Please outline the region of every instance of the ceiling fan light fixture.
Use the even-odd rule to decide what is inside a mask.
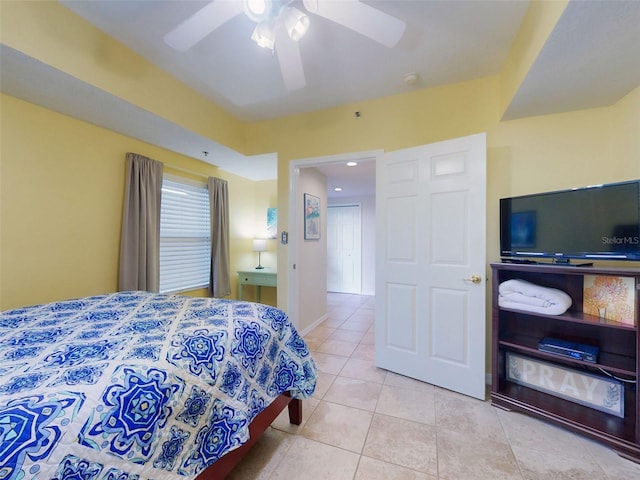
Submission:
[[[256,23],[262,22],[268,19],[271,14],[272,6],[272,0],[243,0],[243,10],[246,16]]]
[[[271,22],[262,22],[257,24],[252,34],[251,38],[258,46],[272,50],[274,49],[275,39],[275,35],[273,25]]]
[[[298,9],[293,7],[288,7],[283,10],[282,14],[285,28],[290,38],[295,41],[300,40],[306,33],[309,27],[309,17],[304,13]]]

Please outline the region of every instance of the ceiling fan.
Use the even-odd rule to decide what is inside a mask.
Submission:
[[[309,13],[325,18],[352,30],[390,48],[397,44],[405,31],[405,22],[357,0],[213,0],[164,36],[165,43],[176,50],[185,51],[191,48],[222,25],[237,16],[243,14],[256,23],[251,39],[259,46],[271,49],[277,56],[285,87],[289,90],[301,89],[306,85],[306,81],[299,47],[297,42],[306,32],[310,25]],[[304,11],[299,8],[301,3],[304,7]]]

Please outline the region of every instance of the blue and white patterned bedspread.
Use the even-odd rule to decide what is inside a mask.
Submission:
[[[306,345],[281,310],[256,303],[133,292],[122,292],[2,312],[0,319],[0,480],[71,479],[95,480],[179,479],[192,478],[224,454],[248,441],[248,423],[281,393],[289,390],[294,398],[308,398],[314,391],[317,371]]]

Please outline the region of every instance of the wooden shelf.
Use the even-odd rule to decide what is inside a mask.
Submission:
[[[508,308],[500,307],[498,309],[524,315],[545,318],[552,318],[559,321],[565,321],[575,323],[581,323],[589,325],[599,326],[605,328],[621,329],[632,331],[638,330],[636,326],[623,323],[592,315],[586,313],[569,310],[563,314],[559,315],[546,315],[534,312],[530,312]]]
[[[636,376],[635,358],[607,352],[600,352],[597,363],[583,361],[538,350],[538,339],[524,335],[513,335],[502,337],[499,342],[500,345],[510,350],[549,361],[559,363],[567,366],[581,368],[592,368],[596,369],[599,367],[612,374],[619,375],[624,375],[626,380],[635,380]]]
[[[636,383],[640,369],[639,353],[640,341],[638,318],[640,311],[640,268],[581,267],[535,264],[492,263],[493,274],[492,343],[492,403],[497,407],[509,410],[516,410],[559,425],[590,437],[614,449],[623,456],[640,463],[640,399]],[[577,374],[595,375],[604,378],[614,377],[624,384],[623,417],[549,393],[509,381],[506,374],[506,355],[508,351],[530,359],[573,371]],[[607,320],[583,312],[584,275],[607,275],[635,278],[635,325]],[[568,311],[560,315],[548,315],[498,306],[498,286],[509,279],[520,279],[542,286],[564,290],[572,299],[572,305]],[[546,336],[599,347],[597,364],[538,350],[538,342]]]
[[[635,436],[635,415],[629,415],[623,419],[612,415],[603,413],[597,410],[586,408],[576,408],[576,403],[553,396],[519,385],[507,381],[501,390],[497,398],[510,399],[514,401],[519,410],[528,412],[533,411],[538,416],[556,420],[561,419],[565,422],[581,424],[585,429],[593,430],[601,434],[619,438],[633,443]],[[631,397],[624,407],[630,407],[633,402]],[[624,410],[629,410],[633,411],[632,407]],[[632,397],[636,395],[626,395]]]

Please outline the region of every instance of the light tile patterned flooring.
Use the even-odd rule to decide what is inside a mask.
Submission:
[[[640,465],[627,461],[603,446],[559,428],[517,413],[503,411],[491,406],[490,401],[480,401],[374,367],[374,297],[339,294],[328,294],[328,319],[304,337],[321,372],[314,397],[303,402],[303,422],[301,426],[290,425],[285,410],[228,478],[234,480],[295,480],[299,479],[312,480],[543,480],[559,479],[586,480],[625,480],[640,479]]]

